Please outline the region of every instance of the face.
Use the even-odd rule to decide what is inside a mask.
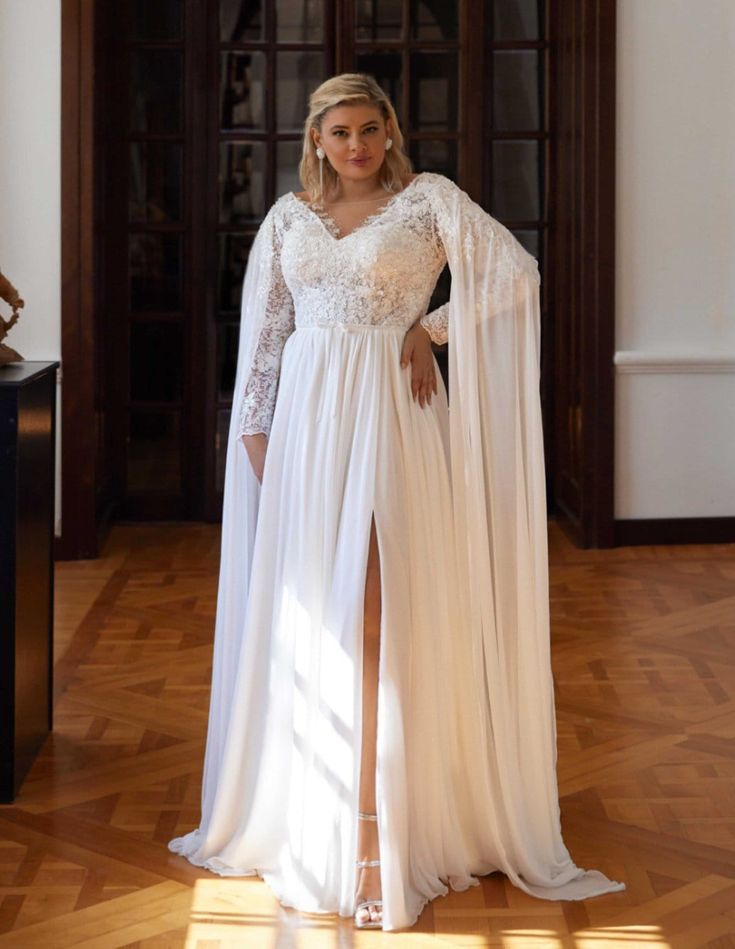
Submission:
[[[312,128],[311,133],[316,146],[322,145],[327,159],[340,177],[358,181],[368,179],[377,173],[385,158],[385,143],[390,134],[390,124],[385,122],[378,107],[368,103],[338,106],[331,109],[323,116],[321,133]]]

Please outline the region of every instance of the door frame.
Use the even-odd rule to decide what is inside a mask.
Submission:
[[[554,367],[553,418],[553,468],[550,489],[557,517],[580,547],[612,547],[615,542],[614,498],[615,402],[615,240],[616,174],[616,0],[549,0],[547,13],[551,60],[549,108],[553,117],[549,174],[549,310],[553,318],[553,339],[549,339]]]
[[[95,404],[94,235],[94,27],[95,0],[61,0],[61,379],[61,514],[62,534],[56,541],[55,553],[58,559],[80,559],[96,557],[99,553],[101,525],[97,509],[97,456],[98,424]]]
[[[615,40],[616,0],[547,0],[551,49],[550,87],[549,226],[550,269],[549,304],[555,320],[554,365],[565,366],[563,326],[581,339],[583,356],[576,370],[580,461],[575,473],[578,501],[573,505],[555,490],[559,511],[577,542],[584,546],[610,546],[614,541],[613,479],[614,469],[614,373],[615,115]],[[62,560],[97,556],[106,527],[105,508],[98,497],[99,477],[98,441],[102,436],[95,391],[97,364],[95,321],[94,215],[95,0],[61,0],[62,55],[61,166],[62,188],[62,534],[57,543],[57,554]],[[560,446],[569,435],[569,400],[557,367],[557,424],[552,435],[554,464],[559,464]],[[575,260],[576,271],[557,279],[558,263],[564,260]],[[477,109],[476,91],[465,87],[466,115]],[[559,188],[573,176],[578,185],[571,201]],[[479,186],[481,169],[468,167],[468,187]],[[478,133],[473,122],[465,125],[465,135]],[[479,29],[469,57],[478,55]],[[563,129],[558,126],[562,113],[566,123]]]

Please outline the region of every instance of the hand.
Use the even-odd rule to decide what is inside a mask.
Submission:
[[[259,482],[262,483],[268,438],[263,432],[250,435],[243,435],[242,440],[250,461],[253,470]]]
[[[401,354],[401,367],[404,368],[411,362],[411,385],[413,400],[418,397],[421,407],[431,403],[431,393],[437,393],[435,362],[431,345],[431,338],[428,332],[418,320],[405,334]]]

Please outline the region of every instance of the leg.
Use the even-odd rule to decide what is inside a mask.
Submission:
[[[363,669],[362,690],[363,699],[362,708],[363,721],[359,800],[360,812],[376,814],[376,790],[375,786],[376,756],[378,667],[380,648],[381,597],[379,551],[375,526],[373,517],[371,524],[364,607]],[[379,860],[379,845],[376,821],[362,820],[358,820],[358,860]],[[381,899],[380,877],[380,867],[358,868],[356,902],[372,899]],[[381,917],[380,907],[368,907],[360,911],[357,922],[380,921]]]

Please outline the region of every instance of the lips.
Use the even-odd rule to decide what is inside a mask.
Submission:
[[[358,165],[363,165],[367,163],[370,159],[368,158],[363,158],[359,159],[350,159],[349,162]]]

